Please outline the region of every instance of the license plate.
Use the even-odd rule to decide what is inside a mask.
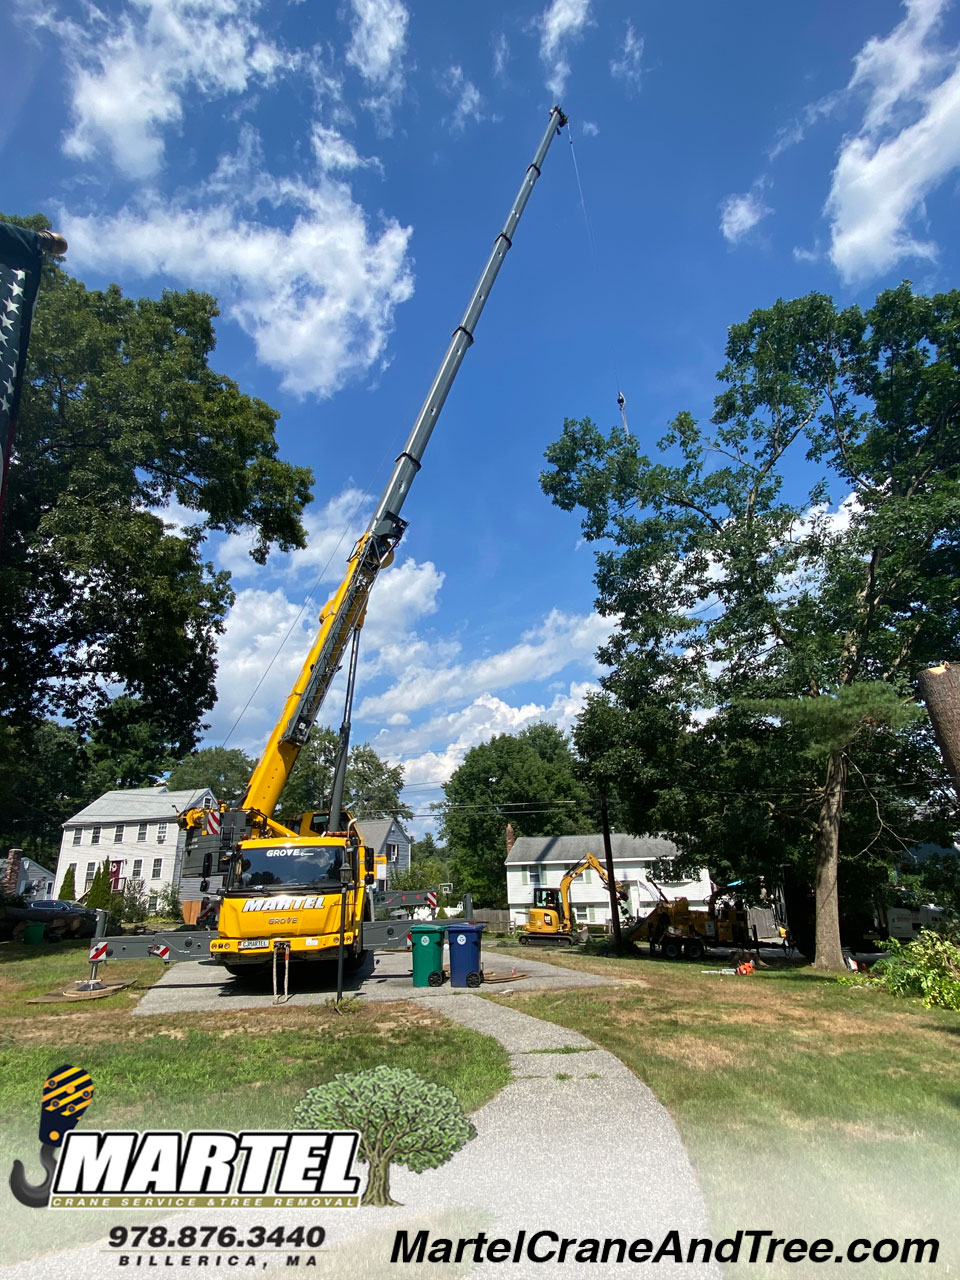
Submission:
[[[239,949],[264,949],[269,948],[270,943],[269,939],[249,939],[239,941]]]

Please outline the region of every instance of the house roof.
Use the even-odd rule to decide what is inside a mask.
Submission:
[[[394,826],[408,839],[410,838],[394,817],[375,819],[358,819],[357,824],[365,845],[373,848],[376,853],[382,852],[390,832]]]
[[[571,835],[555,837],[517,837],[505,860],[507,865],[522,864],[557,863],[573,866],[588,853],[592,853],[602,861],[604,857],[603,836],[599,835]],[[639,837],[618,833],[611,833],[611,843],[614,861],[620,862],[674,858],[677,854],[677,848],[673,841],[660,837]]]
[[[208,788],[190,790],[168,791],[163,787],[153,787],[109,791],[87,806],[65,822],[64,827],[94,822],[103,823],[128,821],[173,820],[183,810],[202,803],[204,796],[209,795],[215,801],[213,794]]]

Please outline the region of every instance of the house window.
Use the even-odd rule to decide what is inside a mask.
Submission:
[[[86,867],[85,882],[85,890],[89,890],[93,882],[97,864],[94,862],[89,862]]]
[[[157,829],[157,843],[160,844],[165,843],[166,838],[167,824],[166,822],[159,822]]]
[[[101,830],[101,826],[95,826],[92,828],[91,843],[93,845],[98,845],[100,842]]]
[[[153,860],[152,875],[151,879],[160,879],[162,872],[162,865],[163,861],[162,858],[156,858]]]
[[[158,895],[154,893],[149,895],[147,908],[148,913],[152,915],[156,913],[158,905]]]
[[[82,829],[79,827],[73,829],[73,845],[76,846],[81,843],[82,833]]]
[[[388,861],[393,862],[398,861],[399,851],[399,845],[396,843],[387,843],[385,846],[385,853]]]
[[[576,917],[578,921],[584,922],[588,920],[588,909],[585,907],[576,907],[575,910]]]
[[[116,824],[114,831],[114,843],[121,843],[123,838],[123,824]]]
[[[137,841],[146,841],[147,835],[148,824],[144,822],[139,824],[138,830]]]
[[[133,862],[132,878],[138,880],[142,878],[142,866],[143,864],[142,859],[135,859]]]
[[[541,872],[539,867],[530,868],[529,875],[531,884],[538,885],[541,883]]]

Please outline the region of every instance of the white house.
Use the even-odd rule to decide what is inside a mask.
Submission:
[[[2,885],[4,892],[20,895],[27,900],[51,899],[54,885],[54,873],[33,859],[23,855],[21,849],[11,849],[3,866]]]
[[[206,796],[214,807],[217,802],[210,789],[171,792],[162,786],[109,791],[65,822],[56,875],[56,898],[69,868],[73,868],[77,898],[82,898],[91,886],[97,868],[107,858],[111,864],[111,876],[115,889],[122,889],[127,880],[141,880],[148,897],[149,910],[155,909],[159,895],[165,886],[179,883],[185,834],[177,825],[177,815],[186,808],[203,805]]]
[[[411,838],[395,818],[390,817],[379,819],[358,819],[357,825],[365,845],[374,849],[375,854],[386,857],[387,869],[386,881],[378,882],[377,888],[385,888],[398,872],[410,870]]]
[[[558,887],[565,872],[575,866],[588,853],[594,854],[602,864],[606,861],[602,835],[578,835],[555,837],[513,837],[512,828],[508,828],[506,866],[508,906],[512,925],[526,924],[535,886]],[[662,837],[637,837],[619,833],[611,833],[615,878],[628,886],[629,904],[626,909],[634,916],[648,912],[657,898],[656,890],[650,883],[655,862],[667,863],[677,855],[676,844]],[[610,894],[597,873],[589,868],[572,882],[570,893],[571,904],[579,924],[606,924],[610,922]],[[711,892],[709,876],[704,868],[695,878],[657,878],[656,882],[670,900],[687,897],[693,909],[704,909]]]

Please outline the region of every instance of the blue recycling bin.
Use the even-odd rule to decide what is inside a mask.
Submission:
[[[475,988],[480,986],[483,980],[481,961],[481,935],[486,924],[476,923],[455,922],[448,925],[447,930],[451,987],[460,988]]]

